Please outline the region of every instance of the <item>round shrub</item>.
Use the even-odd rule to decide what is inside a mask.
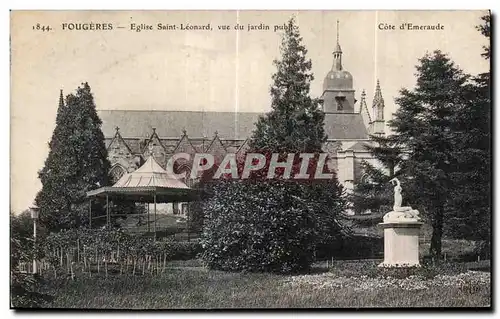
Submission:
[[[207,266],[213,269],[233,271],[265,271],[283,273],[291,273],[308,269],[314,260],[314,252],[318,243],[334,238],[334,234],[339,232],[333,219],[336,215],[335,204],[323,205],[314,199],[321,193],[315,185],[306,185],[293,181],[274,180],[270,181],[234,181],[225,180],[212,185],[211,190],[212,196],[204,202],[205,222],[201,242],[204,249],[202,258]],[[329,197],[338,200],[338,196],[330,193]],[[328,206],[327,211],[319,208]]]

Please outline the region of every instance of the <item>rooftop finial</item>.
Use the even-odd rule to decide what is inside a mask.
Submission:
[[[118,133],[120,129],[117,125],[115,128],[116,132],[117,133]]]
[[[153,143],[149,143],[148,148],[149,152],[149,156],[153,156],[154,148],[154,147]]]
[[[339,44],[339,21],[337,18],[337,31],[336,29],[337,33],[337,44]]]

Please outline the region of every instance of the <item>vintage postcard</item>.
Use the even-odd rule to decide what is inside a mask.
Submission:
[[[15,11],[10,13],[11,97],[11,172],[10,233],[11,305],[12,309],[39,308],[62,309],[187,309],[350,308],[466,308],[491,309],[491,164],[490,11],[474,11]]]

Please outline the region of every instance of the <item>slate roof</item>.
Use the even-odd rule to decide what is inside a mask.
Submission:
[[[367,139],[369,138],[367,129],[364,124],[362,117],[360,113],[326,113],[325,116],[325,132],[329,139]]]
[[[254,128],[254,124],[261,113],[209,112],[183,111],[148,111],[126,110],[99,110],[98,114],[103,123],[102,128],[105,137],[114,137],[116,125],[120,128],[120,132],[123,138],[141,138],[150,137],[152,132],[152,128],[156,128],[156,132],[160,138],[181,138],[184,128],[190,138],[213,137],[216,131],[222,139],[245,139],[250,136]]]
[[[220,138],[224,140],[243,140],[250,137],[258,117],[262,113],[208,112],[184,111],[148,111],[126,110],[99,110],[98,113],[103,123],[102,130],[106,138],[114,137],[115,127],[119,126],[121,135],[124,139],[135,138],[149,138],[152,132],[152,128],[156,128],[156,132],[161,139],[168,138],[181,138],[184,128],[189,138],[214,137],[216,130]],[[326,113],[325,118],[325,131],[329,139],[369,139],[368,132],[360,113]]]

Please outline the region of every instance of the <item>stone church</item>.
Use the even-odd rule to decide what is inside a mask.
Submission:
[[[249,138],[260,113],[169,111],[119,110],[100,110],[98,113],[103,122],[102,128],[105,138],[111,164],[111,174],[116,182],[123,174],[136,170],[151,153],[159,164],[164,167],[173,153],[209,153],[223,156],[227,153],[235,153],[244,152]],[[323,83],[323,93],[320,99],[322,109],[325,114],[325,129],[328,139],[324,146],[324,151],[330,154],[329,166],[336,168],[338,180],[350,191],[355,183],[363,177],[360,163],[364,160],[375,164],[375,161],[362,145],[369,142],[369,135],[384,135],[385,130],[384,111],[384,102],[378,80],[372,104],[372,112],[369,111],[364,90],[360,93],[360,100],[356,100],[356,94],[353,84],[353,75],[343,68],[342,53],[337,34],[337,42],[333,55],[333,66],[327,73]],[[172,205],[173,213],[183,213],[185,205]]]

